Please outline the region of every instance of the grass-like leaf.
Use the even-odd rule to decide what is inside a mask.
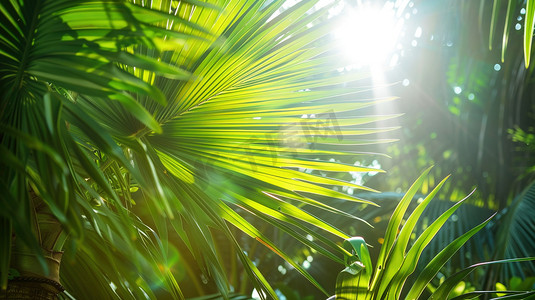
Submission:
[[[461,281],[476,268],[482,266],[495,264],[508,263],[513,263],[531,261],[535,260],[535,257],[528,257],[526,258],[522,258],[508,259],[493,261],[479,263],[475,264],[456,273],[447,278],[434,292],[430,298],[431,299],[446,299],[451,292],[460,281]]]
[[[410,238],[418,220],[426,207],[439,191],[447,178],[438,184],[428,196],[420,202],[416,208],[408,217],[400,229],[401,221],[408,204],[420,187],[430,169],[428,169],[414,183],[395,209],[388,227],[378,260],[382,265],[377,267],[373,275],[370,279],[371,262],[366,244],[362,238],[346,240],[347,251],[351,251],[352,255],[346,258],[346,269],[339,274],[336,286],[336,299],[399,299],[409,277],[415,270],[423,250],[435,236],[445,223],[467,198],[461,200],[439,216],[409,247]],[[434,257],[420,273],[407,292],[407,299],[418,299],[426,287],[444,265],[470,238],[488,224],[494,215],[445,246],[443,250],[437,253]],[[534,258],[519,258],[483,263],[474,265],[447,278],[432,294],[431,299],[446,299],[453,288],[476,267],[489,264],[517,262],[534,260]]]

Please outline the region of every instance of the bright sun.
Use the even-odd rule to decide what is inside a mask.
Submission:
[[[402,24],[402,20],[395,17],[395,11],[390,8],[375,9],[370,7],[362,6],[357,9],[344,13],[340,18],[340,23],[334,33],[335,38],[342,52],[351,63],[360,66],[376,66],[384,64],[395,49]]]

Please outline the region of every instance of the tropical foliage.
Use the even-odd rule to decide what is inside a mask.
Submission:
[[[436,219],[457,200],[476,189],[459,209],[456,217],[447,222],[431,244],[429,254],[423,253],[422,261],[428,261],[454,237],[462,234],[486,218],[489,213],[499,212],[493,221],[463,247],[442,272],[450,275],[459,267],[466,267],[479,261],[502,259],[505,252],[500,246],[509,247],[507,258],[518,257],[513,255],[512,246],[504,241],[515,241],[516,246],[529,256],[535,255],[535,245],[524,228],[531,228],[531,222],[520,216],[513,227],[509,217],[516,214],[510,204],[526,201],[522,206],[527,213],[534,210],[525,194],[534,181],[532,135],[534,105],[532,88],[533,62],[526,66],[525,59],[531,55],[526,37],[530,37],[532,6],[531,1],[478,1],[462,3],[451,1],[434,2],[412,1],[412,5],[401,7],[398,15],[405,19],[404,57],[391,75],[406,83],[392,92],[404,99],[407,115],[401,121],[400,142],[388,146],[386,153],[394,157],[391,161],[382,161],[382,166],[390,175],[383,180],[379,177],[370,178],[366,184],[384,191],[399,191],[408,189],[411,182],[406,180],[407,176],[414,177],[430,164],[436,165],[423,185],[422,191],[425,195],[439,179],[452,173],[452,179],[444,184],[439,201],[433,201],[423,218]],[[489,272],[474,273],[471,282],[507,282],[511,276],[534,276],[527,264],[492,265]],[[424,228],[417,229],[416,234],[422,233]],[[519,265],[528,266],[520,271]],[[413,40],[418,46],[410,45]]]
[[[409,187],[406,177],[433,162],[436,166],[422,184],[422,193],[426,194],[441,177],[453,172],[453,180],[444,183],[441,198],[429,204],[413,234],[418,237],[425,233],[431,221],[437,219],[463,195],[477,189],[442,227],[422,254],[414,275],[419,274],[456,237],[461,236],[493,213],[498,212],[491,222],[471,238],[443,267],[427,289],[432,290],[446,278],[482,261],[535,255],[535,245],[530,237],[533,232],[533,221],[523,213],[532,213],[533,159],[532,128],[533,120],[532,77],[533,62],[529,63],[531,52],[534,7],[531,1],[479,1],[462,3],[454,1],[432,2],[412,1],[405,5],[396,3],[397,17],[404,19],[406,28],[403,49],[398,54],[404,57],[392,75],[404,84],[393,92],[406,100],[407,116],[401,123],[403,129],[400,142],[389,146],[387,153],[393,156],[393,161],[383,161],[382,166],[390,172],[385,181],[378,177],[372,178],[366,183],[381,190],[399,191]],[[520,287],[513,283],[519,280],[527,284],[522,288],[530,291],[534,288],[529,279],[534,274],[533,263],[481,264],[482,270],[474,272],[456,287],[466,286],[465,297],[476,297],[470,290],[494,290],[505,285]],[[373,220],[372,224],[382,226],[388,209]],[[371,245],[378,246],[377,239],[363,235]],[[415,278],[409,279],[405,286],[412,284]],[[372,258],[377,254],[371,249]]]
[[[202,274],[189,271],[187,276],[200,276],[228,298],[230,286],[222,264],[226,259],[215,245],[214,237],[222,237],[235,251],[253,284],[264,297],[276,297],[274,290],[259,271],[234,233],[234,227],[283,258],[318,288],[323,289],[308,272],[247,219],[260,219],[337,262],[345,250],[323,234],[345,239],[350,236],[307,212],[307,207],[316,207],[333,214],[356,218],[328,204],[326,196],[370,205],[374,203],[336,191],[330,187],[341,186],[371,190],[358,184],[337,179],[332,173],[380,171],[354,165],[358,144],[374,142],[359,136],[388,130],[362,126],[391,116],[375,116],[361,111],[377,101],[358,96],[361,90],[353,83],[367,75],[357,72],[341,72],[336,69],[342,65],[331,45],[320,42],[331,30],[334,23],[326,18],[329,8],[306,0],[290,7],[283,1],[218,1],[208,5],[194,1],[133,1],[10,1],[1,4],[0,38],[2,59],[0,65],[2,99],[1,114],[1,207],[2,234],[0,268],[2,289],[21,276],[41,276],[54,280],[49,257],[65,251],[60,280],[71,296],[83,298],[156,298],[160,292],[179,299],[185,297],[178,278],[182,271],[174,249],[195,260]],[[28,263],[18,257],[31,256],[40,263]],[[320,228],[323,232],[309,231],[309,226]],[[178,239],[181,247],[175,247],[171,238]],[[321,170],[322,174],[306,171]]]
[[[376,1],[395,10],[394,16],[404,21],[405,40],[398,45],[399,63],[389,75],[404,83],[391,89],[391,94],[403,96],[402,110],[381,94],[364,68],[349,68],[332,36],[340,25],[333,11],[364,8],[361,2],[340,1],[234,0],[197,1],[45,0],[13,0],[0,3],[0,260],[0,282],[2,289],[32,277],[60,282],[66,290],[60,297],[99,299],[183,298],[205,294],[204,299],[247,299],[254,289],[260,298],[311,299],[331,294],[340,263],[347,266],[337,279],[337,299],[415,298],[428,293],[437,299],[495,295],[477,290],[531,289],[529,276],[534,276],[533,264],[517,262],[535,256],[533,238],[534,145],[531,50],[535,10],[534,1]],[[391,130],[402,124],[401,142],[392,144]],[[408,180],[432,163],[438,166],[425,172],[412,186]],[[394,159],[377,163],[381,152],[387,152]],[[389,177],[373,176],[382,167],[390,172]],[[451,172],[455,180],[434,183]],[[463,201],[453,204],[476,187],[476,192]],[[408,114],[400,121],[396,117],[400,111]],[[400,191],[409,190],[399,203]],[[533,296],[531,292],[508,297]],[[393,192],[378,195],[375,189]],[[442,190],[440,200],[431,201]],[[312,286],[320,293],[309,294]]]
[[[434,257],[419,273],[416,279],[408,284],[410,275],[416,270],[421,254],[445,223],[456,211],[466,199],[461,200],[428,225],[423,233],[410,244],[414,230],[425,209],[438,192],[448,178],[440,182],[418,205],[405,220],[403,219],[408,207],[414,196],[422,186],[430,170],[429,168],[414,183],[395,209],[389,222],[379,254],[376,269],[373,268],[368,247],[364,239],[359,237],[346,240],[343,245],[354,255],[346,256],[345,262],[347,267],[338,275],[336,289],[336,299],[419,299],[445,264],[470,238],[487,225],[495,214],[483,222],[457,238],[442,249]],[[439,286],[431,288],[430,299],[447,299],[460,282],[477,267],[494,264],[519,262],[535,260],[535,256],[522,258],[487,262],[473,265],[456,273],[449,277],[442,280]],[[504,298],[517,297],[524,298],[535,294],[528,286],[528,291],[522,291],[508,292]],[[493,293],[493,291],[467,293],[470,298]]]

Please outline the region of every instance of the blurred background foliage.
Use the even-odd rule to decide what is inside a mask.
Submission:
[[[451,173],[455,182],[448,187],[448,198],[457,198],[477,187],[476,194],[469,200],[475,205],[492,209],[503,208],[533,180],[533,145],[530,146],[529,136],[533,134],[534,114],[535,110],[532,93],[533,66],[525,67],[523,55],[523,34],[525,11],[524,1],[518,1],[508,27],[504,27],[508,1],[495,1],[499,6],[497,16],[493,16],[493,2],[487,1],[420,3],[416,1],[409,10],[411,15],[407,22],[403,57],[390,73],[391,78],[401,81],[403,85],[393,93],[401,95],[402,101],[401,107],[405,115],[401,120],[400,141],[390,146],[388,152],[394,158],[383,165],[390,172],[388,180],[377,183],[388,188],[405,188],[408,182],[395,182],[395,178],[404,181],[404,176],[392,176],[418,171],[430,163],[437,165],[434,178],[439,178]],[[502,38],[505,30],[508,46],[502,63]],[[492,50],[488,50],[492,28],[494,37]],[[421,27],[419,38],[413,35]]]

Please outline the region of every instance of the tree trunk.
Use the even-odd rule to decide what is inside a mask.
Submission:
[[[57,282],[40,277],[16,277],[8,282],[7,290],[1,295],[1,299],[7,299],[28,300],[32,299],[41,300],[56,300],[59,293],[63,291],[63,287]]]
[[[57,295],[64,290],[60,283],[60,265],[63,252],[53,250],[62,246],[61,239],[63,232],[61,225],[49,210],[47,205],[32,191],[30,191],[31,200],[35,214],[35,230],[47,268],[43,268],[42,264],[34,250],[28,247],[14,236],[12,244],[10,267],[10,274],[7,289],[0,292],[0,299],[29,299],[48,300],[57,299]]]

